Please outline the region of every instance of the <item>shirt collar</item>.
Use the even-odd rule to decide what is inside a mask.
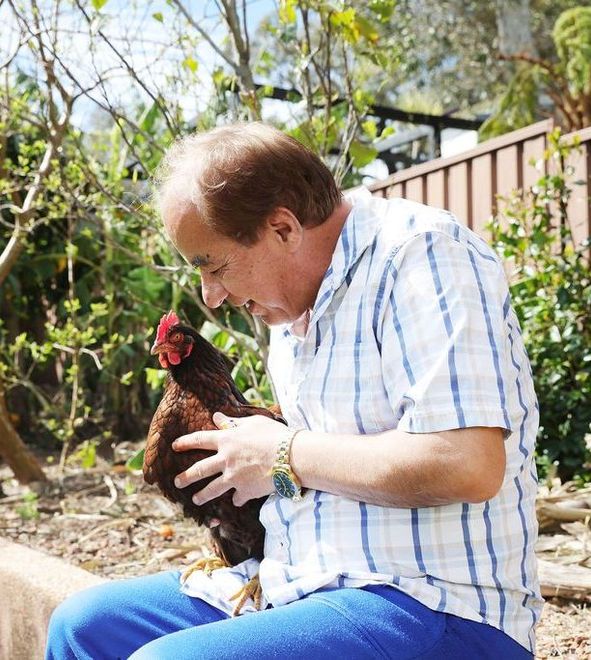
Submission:
[[[308,331],[322,315],[330,303],[335,292],[342,284],[349,273],[378,233],[379,225],[376,219],[376,213],[368,208],[375,199],[367,188],[363,187],[353,190],[345,195],[345,199],[353,205],[345,221],[338,240],[329,266],[321,283],[309,320]],[[293,332],[293,326],[286,326],[286,332],[299,339],[305,339]]]

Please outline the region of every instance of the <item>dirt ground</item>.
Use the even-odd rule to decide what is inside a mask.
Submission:
[[[206,551],[203,535],[193,522],[184,520],[177,509],[163,498],[155,489],[144,484],[140,474],[128,472],[121,463],[138,448],[131,444],[118,447],[120,465],[100,461],[97,467],[84,470],[74,465],[68,466],[60,487],[55,462],[46,464],[46,471],[52,479],[52,487],[38,495],[16,483],[6,465],[0,465],[0,484],[5,495],[0,501],[0,536],[62,558],[93,573],[112,578],[128,577],[181,567],[192,562]],[[537,632],[537,658],[591,658],[591,604],[554,600],[547,600]]]

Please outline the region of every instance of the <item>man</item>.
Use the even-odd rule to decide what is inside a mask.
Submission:
[[[316,659],[329,653],[344,658],[527,658],[534,650],[533,628],[541,609],[534,559],[536,474],[533,453],[538,417],[530,370],[500,262],[484,242],[447,213],[406,201],[374,199],[365,191],[343,199],[326,167],[307,149],[273,128],[255,123],[227,126],[179,141],[167,154],[159,187],[159,202],[167,234],[185,259],[200,269],[204,302],[213,309],[225,302],[242,306],[272,327],[270,367],[287,427],[259,416],[230,421],[216,413],[217,431],[196,433],[176,440],[178,451],[199,447],[215,449],[215,459],[197,464],[177,477],[179,488],[212,475],[220,475],[196,495],[199,504],[233,488],[235,504],[269,495],[260,513],[266,532],[264,560],[214,572],[211,578],[195,572],[178,592],[177,576],[168,573],[95,589],[60,607],[52,620],[47,657],[96,657],[133,654],[133,658],[201,658],[276,657],[288,653]],[[258,571],[266,609],[231,619],[230,596]],[[89,632],[98,623],[118,633],[115,643],[88,651]]]

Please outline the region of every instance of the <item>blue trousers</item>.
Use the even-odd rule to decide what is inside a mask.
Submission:
[[[110,582],[75,594],[55,609],[49,625],[46,660],[111,660],[129,658],[136,660],[232,660],[284,658],[373,660],[378,658],[425,659],[531,660],[533,656],[510,637],[493,627],[430,610],[412,598],[390,587],[374,586],[358,589],[336,589],[319,591],[291,604],[232,618],[197,598],[187,596],[179,591],[179,573],[172,571],[134,579]]]

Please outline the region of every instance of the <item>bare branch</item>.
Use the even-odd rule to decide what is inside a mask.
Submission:
[[[167,109],[158,97],[147,87],[127,60],[119,51],[103,31],[99,28],[97,32],[109,48],[117,57],[131,76],[146,93],[158,107],[172,135],[178,134],[178,130],[170,117]],[[89,26],[92,25],[92,20],[84,8],[79,0],[75,0],[75,3],[87,21]]]
[[[47,55],[44,45],[40,29],[35,32],[29,31],[35,39],[47,78],[47,87],[50,99],[49,128],[45,152],[31,185],[19,210],[15,214],[15,222],[12,234],[0,256],[0,285],[4,282],[23,250],[25,245],[26,236],[32,231],[33,225],[34,203],[41,192],[44,181],[51,171],[53,166],[53,162],[62,143],[72,110],[72,99],[57,79],[53,65],[53,60]],[[64,108],[58,117],[57,109],[53,102],[52,92],[55,87],[59,91]],[[13,1],[8,0],[17,18],[22,24],[23,18],[15,7]]]
[[[7,69],[20,52],[21,48],[27,43],[28,38],[22,37],[21,38],[13,53],[7,57],[7,58],[4,62],[0,63],[0,70]]]
[[[236,63],[228,57],[224,51],[220,48],[206,31],[194,20],[180,0],[172,0],[172,4],[176,6],[185,17],[189,23],[217,54],[237,73]]]

